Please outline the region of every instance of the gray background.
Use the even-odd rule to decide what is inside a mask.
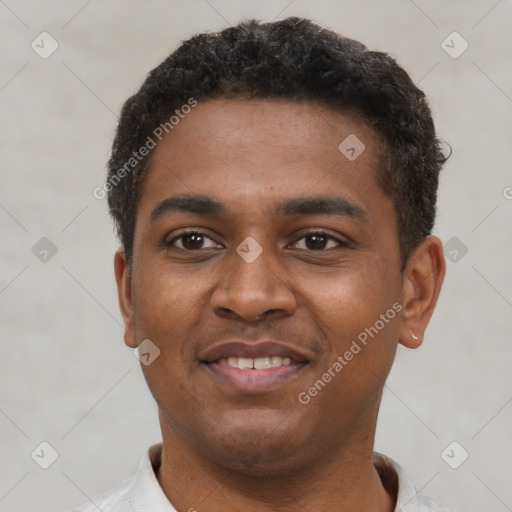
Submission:
[[[408,471],[417,489],[463,512],[500,512],[512,509],[511,473],[512,389],[510,380],[512,287],[510,219],[512,207],[511,144],[512,122],[511,1],[372,1],[284,0],[241,2],[227,0],[155,1],[26,1],[0,0],[2,51],[0,102],[2,121],[0,220],[2,232],[0,290],[2,326],[0,422],[1,438],[0,511],[65,511],[132,475],[145,447],[160,439],[155,407],[132,351],[124,346],[112,265],[116,242],[104,202],[93,198],[92,188],[102,185],[117,115],[123,101],[139,87],[147,72],[160,62],[180,41],[199,31],[216,30],[251,16],[273,21],[290,15],[303,15],[397,58],[430,99],[439,134],[453,146],[453,154],[442,175],[436,233],[447,243],[451,254],[441,298],[422,347],[415,351],[400,349],[385,391],[375,448],[396,459]],[[49,32],[60,46],[48,59],[41,58],[30,46],[43,30]],[[45,471],[30,456],[43,440],[58,450],[58,459]],[[440,455],[453,440],[466,450],[470,458],[453,470]],[[440,45],[455,30],[469,43],[469,48],[455,60]],[[59,251],[44,263],[40,245],[31,250],[42,237],[48,237]],[[448,449],[452,465],[461,461],[462,448]],[[446,42],[459,51],[462,41],[451,38]]]

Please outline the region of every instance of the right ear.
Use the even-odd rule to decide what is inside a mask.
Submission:
[[[133,348],[137,347],[134,330],[134,323],[133,308],[132,291],[130,269],[127,263],[124,249],[120,248],[116,252],[114,258],[114,267],[118,293],[118,297],[120,309],[122,315],[125,328],[124,339],[126,345]]]

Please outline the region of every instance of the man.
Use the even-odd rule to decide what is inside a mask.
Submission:
[[[446,270],[440,239],[430,235],[435,217],[438,174],[445,160],[424,95],[392,58],[302,19],[291,18],[273,23],[246,22],[221,32],[197,35],[186,42],[149,74],[141,89],[123,106],[104,188],[122,245],[115,255],[115,271],[127,345],[137,350],[147,382],[158,405],[163,443],[152,446],[144,456],[134,477],[78,511],[300,511],[448,511],[443,505],[418,495],[398,464],[372,450],[382,391],[399,343],[413,349],[420,345],[437,300]]]

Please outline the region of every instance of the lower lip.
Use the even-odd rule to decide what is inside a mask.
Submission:
[[[297,363],[285,366],[265,369],[247,369],[243,370],[238,368],[223,364],[215,363],[203,363],[206,369],[217,378],[242,392],[251,393],[259,393],[269,391],[275,388],[281,384],[295,378],[307,363]]]

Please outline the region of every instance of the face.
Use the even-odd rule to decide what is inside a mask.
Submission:
[[[400,266],[397,225],[393,203],[375,181],[382,147],[377,135],[361,119],[329,110],[319,104],[282,101],[229,99],[201,102],[156,146],[138,205],[131,278],[121,250],[116,257],[116,271],[128,345],[135,347],[148,338],[161,352],[151,364],[141,366],[159,408],[164,438],[181,439],[186,446],[213,461],[248,474],[278,473],[316,457],[329,457],[343,446],[356,445],[373,434],[384,380],[389,372],[403,325],[402,303],[407,292]],[[352,133],[366,146],[355,160],[348,159],[337,147]]]

